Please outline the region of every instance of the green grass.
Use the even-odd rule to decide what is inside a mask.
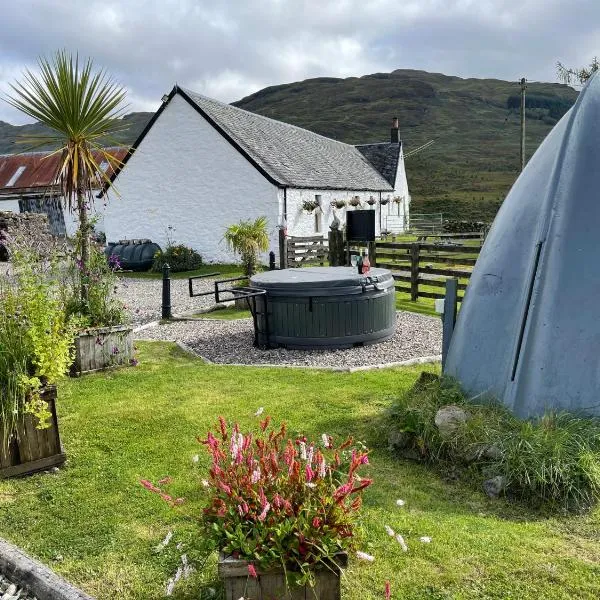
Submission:
[[[19,545],[100,600],[156,600],[163,595],[165,581],[175,572],[178,557],[173,545],[181,540],[191,559],[198,542],[193,520],[170,508],[138,485],[140,477],[155,480],[170,474],[175,480],[172,491],[189,499],[184,508],[192,516],[199,513],[196,489],[207,462],[195,435],[204,435],[220,413],[246,427],[255,422],[254,413],[260,405],[278,421],[285,418],[292,430],[315,437],[324,432],[337,436],[352,435],[372,445],[370,473],[376,483],[365,493],[363,549],[377,557],[373,564],[353,561],[343,583],[345,600],[382,599],[384,580],[390,579],[394,598],[421,599],[553,599],[596,598],[600,593],[600,511],[577,517],[543,516],[503,500],[490,501],[481,493],[449,477],[446,481],[423,465],[395,460],[389,453],[379,424],[393,397],[404,392],[417,380],[419,368],[390,369],[350,374],[304,369],[247,368],[207,365],[182,353],[169,343],[140,344],[140,366],[68,380],[60,384],[58,401],[61,435],[70,461],[59,473],[0,482],[0,535]],[[176,590],[173,599],[200,599],[199,585],[214,574],[213,565]],[[384,524],[403,534],[410,548],[407,554],[385,534]],[[175,540],[159,555],[152,550],[171,528]],[[197,452],[202,457],[199,468],[190,460]],[[419,536],[432,536],[431,544],[420,543]],[[397,497],[407,501],[404,508],[395,506]]]
[[[249,318],[253,317],[248,309],[239,309],[234,306],[225,308],[205,313],[200,313],[194,316],[203,319],[213,319],[232,320]]]
[[[209,274],[212,273],[219,273],[219,276],[224,278],[242,276],[242,267],[237,264],[207,264],[196,270],[174,273],[170,275],[172,279],[186,279],[189,277]],[[119,274],[120,277],[140,279],[162,279],[162,273],[146,272],[124,272]]]

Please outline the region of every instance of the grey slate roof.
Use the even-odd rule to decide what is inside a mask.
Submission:
[[[371,144],[357,145],[356,147],[361,153],[385,179],[394,188],[395,182],[396,177],[401,145],[400,143],[375,143]]]
[[[182,95],[188,99],[234,142],[263,170],[280,185],[305,188],[377,191],[392,191],[393,187],[387,178],[381,175],[357,147],[334,140],[295,126],[271,119],[206,97],[189,90],[178,88]]]

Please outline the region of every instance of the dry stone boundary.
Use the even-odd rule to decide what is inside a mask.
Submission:
[[[94,600],[93,598],[70,584],[41,563],[31,558],[20,549],[0,538],[0,598],[8,600]]]

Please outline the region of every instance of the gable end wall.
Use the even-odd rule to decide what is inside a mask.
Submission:
[[[111,193],[104,219],[104,224],[108,242],[121,239],[148,238],[165,248],[169,227],[173,227],[169,236],[178,244],[184,244],[198,250],[206,262],[232,262],[237,259],[226,248],[222,241],[225,228],[241,220],[268,216],[272,251],[278,251],[278,234],[277,230],[279,207],[277,187],[271,183],[197,112],[181,96],[176,94],[153,125],[114,182],[118,195]]]

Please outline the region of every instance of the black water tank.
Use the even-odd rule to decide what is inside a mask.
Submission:
[[[137,239],[135,240],[121,240],[117,243],[112,242],[107,245],[104,252],[107,258],[113,255],[118,257],[122,270],[141,271],[148,271],[151,267],[153,263],[155,254],[161,249],[159,245],[147,239]]]
[[[355,210],[346,212],[346,237],[348,241],[371,242],[375,240],[375,210]]]

